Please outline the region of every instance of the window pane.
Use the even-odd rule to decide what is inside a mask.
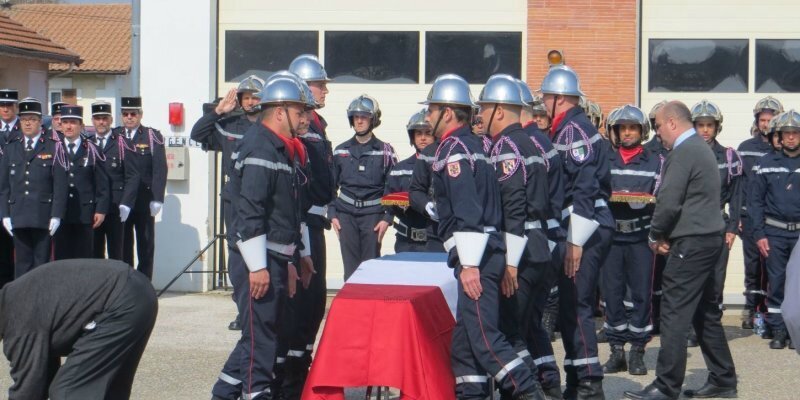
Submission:
[[[325,35],[325,65],[328,75],[337,83],[417,83],[419,74],[419,32],[398,32],[364,31],[353,32],[337,31],[327,31]]]
[[[744,39],[690,39],[651,39],[649,43],[649,91],[654,92],[748,92],[748,40]]]
[[[756,91],[777,93],[784,92],[791,92],[796,93],[800,92],[800,40],[756,40]]]
[[[250,75],[257,75],[264,79],[276,71],[287,69],[292,60],[300,54],[318,54],[318,31],[243,31],[227,30],[225,34],[225,80],[229,82],[238,82]]]
[[[426,68],[425,81],[430,84],[437,76],[447,73],[455,73],[465,78],[468,82],[473,84],[484,83],[492,74],[505,73],[517,77],[521,77],[521,32],[426,32]]]

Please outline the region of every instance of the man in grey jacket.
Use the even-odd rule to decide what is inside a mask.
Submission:
[[[720,320],[720,310],[714,295],[714,266],[720,254],[723,238],[724,220],[719,210],[720,196],[720,181],[716,159],[710,148],[692,127],[690,110],[682,103],[673,101],[660,108],[656,114],[655,128],[660,134],[663,143],[670,151],[664,166],[663,181],[658,195],[649,237],[652,249],[668,256],[663,275],[663,294],[661,308],[661,347],[658,357],[655,381],[640,391],[625,391],[626,398],[652,400],[675,399],[679,397],[686,369],[686,342],[690,323],[694,326],[709,373],[707,382],[702,388],[683,392],[688,398],[729,398],[737,396],[735,368]]]

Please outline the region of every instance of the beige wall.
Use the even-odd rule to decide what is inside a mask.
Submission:
[[[49,91],[57,91],[63,89],[77,89],[77,104],[84,107],[84,116],[88,117],[91,104],[96,101],[105,101],[111,103],[114,111],[114,119],[116,122],[120,121],[120,115],[117,105],[120,97],[128,94],[130,89],[129,76],[125,75],[74,74],[63,77],[54,76],[50,78],[49,87]],[[47,99],[49,110],[49,93]],[[86,123],[90,122],[87,118]]]
[[[46,95],[47,85],[46,79],[48,67],[48,63],[35,60],[17,57],[12,57],[0,55],[0,88],[8,88],[17,89],[21,98],[31,96],[43,101]]]

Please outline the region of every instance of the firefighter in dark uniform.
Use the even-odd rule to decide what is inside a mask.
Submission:
[[[50,125],[48,130],[53,134],[59,135],[62,129],[61,124],[61,107],[69,104],[62,102],[55,102],[51,104],[51,120]]]
[[[15,255],[15,277],[19,277],[33,268],[50,261],[51,237],[56,233],[61,220],[65,216],[67,204],[67,162],[63,146],[42,130],[41,124],[42,106],[37,99],[27,98],[20,102],[21,114],[23,118],[22,134],[6,145],[0,166],[0,211],[5,229],[13,235]]]
[[[506,74],[498,74],[490,77],[479,96],[480,114],[484,122],[490,151],[490,158],[498,179],[503,219],[501,224],[506,250],[506,269],[501,287],[500,320],[500,330],[533,372],[534,377],[538,376],[537,369],[529,349],[535,347],[534,326],[541,326],[541,314],[533,304],[535,291],[548,291],[540,283],[547,280],[547,270],[555,244],[547,239],[547,221],[552,215],[545,163],[542,153],[519,122],[522,108],[527,105],[516,79]],[[534,395],[541,399],[545,396],[538,379],[535,379]],[[510,391],[503,389],[501,398],[513,398]],[[561,392],[559,387],[550,390]]]
[[[17,114],[18,91],[10,89],[0,89],[0,157],[3,157],[2,150],[5,146],[9,137],[17,134],[19,130],[19,120]],[[13,240],[9,233],[4,230],[0,231],[0,287],[14,279],[14,253]]]
[[[439,234],[448,253],[448,265],[453,269],[459,285],[456,324],[452,337],[451,361],[456,383],[456,397],[460,399],[482,399],[490,395],[488,379],[496,380],[502,389],[511,393],[518,399],[539,399],[543,397],[535,377],[526,363],[499,329],[499,312],[502,281],[506,273],[506,252],[503,237],[499,231],[503,219],[500,193],[494,169],[489,160],[491,149],[485,149],[482,139],[471,132],[473,101],[467,82],[457,75],[447,74],[436,78],[425,102],[428,107],[427,121],[433,128],[434,134],[441,139],[432,167],[432,189],[434,202],[429,213],[439,218]]]
[[[394,206],[392,210],[397,219],[394,225],[396,231],[395,252],[425,252],[434,251],[443,252],[442,242],[435,238],[428,239],[427,230],[429,216],[409,207]],[[431,127],[425,119],[426,113],[424,109],[412,115],[406,127],[411,145],[415,147],[415,154],[397,163],[392,169],[387,180],[386,189],[387,194],[409,191],[414,167],[422,151],[435,142]],[[430,239],[434,243],[429,243]]]
[[[327,84],[330,80],[324,68],[315,55],[299,55],[289,64],[289,71],[305,81],[313,96],[316,108],[309,111],[309,130],[299,136],[305,146],[309,160],[310,189],[309,198],[311,204],[307,211],[306,222],[313,271],[309,271],[307,263],[301,263],[301,277],[307,277],[311,272],[310,281],[300,291],[298,298],[299,307],[309,311],[301,312],[305,317],[300,321],[302,333],[306,340],[305,354],[302,358],[305,372],[310,365],[313,351],[318,331],[325,313],[327,294],[326,268],[327,264],[327,249],[324,231],[330,229],[330,223],[327,218],[327,206],[335,197],[335,187],[333,177],[332,145],[326,133],[327,123],[317,110],[323,108],[328,93]]]
[[[753,223],[754,235],[760,252],[765,261],[768,280],[767,308],[768,312],[766,319],[773,336],[769,345],[771,349],[781,349],[786,347],[787,343],[792,347],[781,313],[787,264],[791,253],[797,241],[800,230],[800,204],[797,200],[800,186],[800,177],[796,172],[800,167],[800,113],[794,110],[790,110],[774,118],[776,134],[781,144],[781,150],[763,156],[760,160],[748,196],[748,213]]]
[[[132,144],[126,138],[110,131],[113,121],[111,104],[103,101],[91,104],[92,122],[96,133],[90,139],[105,160],[102,164],[108,177],[110,196],[108,213],[102,223],[94,231],[93,257],[122,260],[124,233],[124,224],[121,219],[120,214],[121,207],[132,208],[135,203],[136,194],[139,184],[139,178],[134,164],[131,160],[134,156]]]
[[[615,224],[607,204],[610,193],[609,142],[602,138],[578,105],[579,98],[582,94],[576,73],[567,66],[553,66],[544,77],[541,89],[545,106],[552,118],[551,137],[564,162],[565,208],[562,212],[563,222],[567,230],[567,240],[564,272],[560,274],[559,287],[560,306],[559,317],[566,356],[565,362],[566,384],[565,398],[590,399],[604,399],[602,387],[603,372],[599,362],[594,322],[595,297],[601,264],[608,254]]]
[[[550,139],[540,128],[535,115],[543,113],[546,123],[546,112],[541,105],[541,100],[534,97],[526,82],[517,80],[526,106],[522,108],[520,119],[521,125],[543,157],[547,178],[550,215],[547,221],[547,238],[556,245],[551,252],[551,259],[544,271],[546,271],[533,290],[530,302],[533,309],[532,320],[542,322],[531,325],[532,335],[529,339],[528,348],[538,372],[538,377],[545,393],[552,398],[560,398],[560,369],[556,363],[551,342],[557,318],[558,302],[558,275],[562,269],[565,250],[566,231],[561,227],[560,217],[564,199],[562,161],[559,154],[554,148]],[[548,122],[544,129],[550,127]]]
[[[619,200],[612,197],[610,208],[616,222],[616,229],[609,254],[602,268],[601,288],[605,302],[605,327],[612,354],[603,367],[606,374],[627,371],[632,375],[644,375],[648,372],[644,362],[645,346],[651,338],[651,303],[654,256],[647,239],[654,203],[633,195],[647,194],[655,196],[657,190],[664,158],[658,154],[645,150],[641,144],[648,139],[650,127],[648,119],[642,110],[632,105],[626,105],[608,116],[609,138],[617,150],[610,153],[610,160],[613,192],[621,195]],[[629,314],[624,304],[626,291],[630,291],[630,300],[634,304]],[[631,345],[629,358],[626,362],[624,346],[627,342]],[[630,198],[625,198],[625,193],[631,193]]]
[[[287,293],[291,294],[297,275],[291,262],[301,241],[300,224],[298,157],[292,139],[305,116],[306,97],[296,81],[283,75],[268,79],[259,97],[262,111],[258,122],[248,130],[237,149],[237,156],[229,185],[235,196],[232,201],[234,207],[233,222],[238,247],[245,263],[232,265],[231,278],[235,287],[239,287],[237,304],[242,320],[242,335],[224,367],[212,391],[214,399],[272,399],[271,387],[277,350],[277,328]]]
[[[715,139],[722,128],[723,117],[718,107],[713,103],[706,100],[702,100],[691,108],[693,122],[696,132],[710,145],[716,156],[721,179],[721,202],[720,207],[726,224],[724,245],[715,270],[717,275],[715,281],[718,286],[715,290],[720,310],[723,310],[723,295],[729,252],[739,232],[739,225],[742,200],[742,192],[741,182],[744,168],[742,160],[733,148],[723,146]],[[688,339],[688,345],[692,347],[698,345],[693,330]],[[727,204],[729,212],[724,212]]]
[[[102,224],[108,211],[110,200],[109,178],[103,165],[105,157],[91,140],[83,136],[82,107],[69,105],[62,107],[62,129],[64,136],[62,144],[66,155],[68,176],[67,182],[68,188],[67,211],[54,238],[54,259],[93,258],[94,230]]]
[[[382,239],[392,220],[392,216],[385,207],[380,205],[389,171],[396,162],[395,152],[391,145],[375,137],[373,130],[379,126],[381,113],[377,101],[365,94],[353,100],[348,107],[347,112],[351,127],[356,131],[354,137],[336,147],[333,153],[335,170],[334,178],[340,194],[330,206],[328,212],[332,226],[339,237],[344,269],[344,277],[346,281],[363,261],[379,257]]]
[[[754,178],[756,165],[761,157],[774,151],[767,136],[770,121],[778,114],[784,111],[782,104],[775,97],[767,96],[757,102],[753,110],[754,118],[752,137],[741,143],[737,150],[743,162],[743,170],[744,174],[741,179],[742,194],[741,225],[741,235],[745,270],[745,295],[746,301],[742,317],[742,329],[753,329],[753,319],[756,311],[764,312],[764,299],[767,288],[764,264],[753,236],[753,225],[748,217],[747,208],[747,197],[744,192]]]
[[[140,125],[143,114],[141,97],[121,97],[123,126],[114,129],[113,133],[123,136],[130,140],[136,155],[132,160],[136,165],[140,180],[135,203],[133,208],[129,210],[125,207],[120,207],[120,216],[125,223],[125,240],[123,250],[123,261],[133,266],[133,237],[135,229],[136,252],[138,261],[137,269],[152,280],[155,237],[155,217],[160,211],[163,205],[166,186],[167,167],[163,136],[157,129]]]
[[[241,256],[235,246],[235,242],[230,235],[232,206],[230,201],[231,196],[225,187],[233,167],[232,154],[245,133],[256,120],[259,110],[257,106],[259,101],[256,95],[263,87],[264,81],[256,76],[251,75],[240,82],[237,88],[229,90],[225,97],[220,100],[215,107],[209,110],[198,120],[192,128],[190,135],[191,139],[201,144],[203,149],[207,151],[222,151],[221,161],[224,180],[221,191],[224,230],[228,235],[228,272],[232,263],[243,263]],[[229,325],[230,330],[241,330],[240,315],[235,318]],[[238,289],[234,288],[233,298],[236,299]],[[238,105],[241,109],[241,113],[235,112]]]
[[[662,292],[662,276],[663,270],[666,264],[666,258],[664,255],[656,254],[655,257],[653,285],[652,306],[652,322],[653,326],[652,335],[658,335],[660,331],[660,308]],[[658,132],[653,128],[654,136],[644,144],[644,149],[657,154],[666,157],[668,152],[662,143]],[[656,113],[667,101],[663,100],[653,106],[648,114],[651,127],[654,127]]]

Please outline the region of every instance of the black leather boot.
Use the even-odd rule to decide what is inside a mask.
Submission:
[[[774,331],[774,338],[770,341],[769,346],[772,349],[782,349],[786,347],[788,339],[788,335],[785,329],[783,329]]]
[[[577,389],[577,400],[605,400],[604,394],[602,386],[602,380],[583,380],[579,382]]]
[[[750,309],[744,309],[743,312],[742,318],[741,327],[743,330],[752,330],[754,327],[754,310]]]
[[[643,359],[645,352],[644,347],[638,346],[631,346],[629,351],[628,370],[629,374],[634,375],[646,375],[648,371],[645,364]]]
[[[616,373],[620,372],[627,371],[628,367],[625,357],[624,345],[611,345],[611,354],[609,360],[604,364],[603,369],[603,373]]]
[[[688,336],[687,343],[687,347],[698,347],[699,345],[698,341],[697,340],[697,336],[695,331],[694,328],[691,328]]]
[[[242,329],[240,315],[237,314],[237,315],[234,321],[230,322],[228,328],[230,330],[241,331]]]
[[[600,329],[597,333],[597,343],[608,343],[608,340],[605,327]]]

